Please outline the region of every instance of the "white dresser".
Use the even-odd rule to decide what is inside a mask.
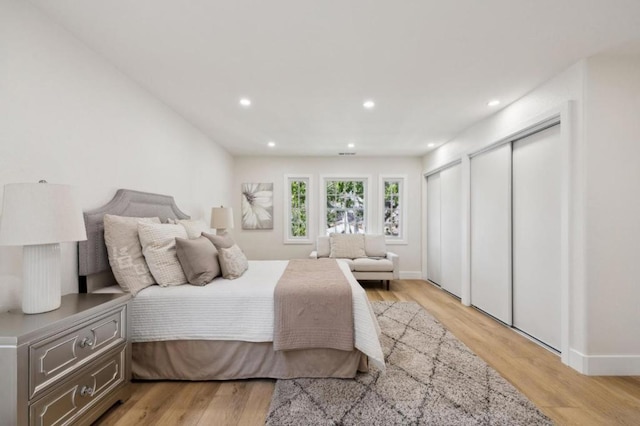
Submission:
[[[129,294],[74,294],[63,296],[61,307],[54,311],[33,315],[11,312],[0,314],[0,425],[43,425],[90,424],[116,402],[126,400],[129,395],[131,348],[128,339],[128,310]]]

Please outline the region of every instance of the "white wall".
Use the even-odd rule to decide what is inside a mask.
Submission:
[[[404,277],[420,278],[420,263],[421,215],[420,188],[421,180],[421,159],[417,157],[366,158],[362,157],[240,157],[235,159],[232,191],[235,228],[232,232],[236,240],[250,259],[279,259],[306,258],[315,247],[315,237],[318,230],[318,213],[311,227],[314,243],[305,245],[284,244],[283,216],[284,174],[312,174],[316,211],[321,212],[318,191],[321,175],[371,175],[371,192],[373,200],[378,199],[378,175],[383,174],[405,174],[408,178],[408,245],[389,245],[388,249],[400,255],[400,268]],[[240,208],[241,196],[240,191],[242,183],[274,182],[274,230],[242,230]],[[375,221],[379,213],[374,207],[371,212]]]
[[[629,56],[613,55],[603,55],[590,58],[587,62],[585,121],[586,166],[588,171],[585,188],[586,236],[587,339],[586,354],[592,356],[614,354],[636,356],[636,374],[640,374],[640,121],[640,52]]]
[[[229,203],[233,160],[230,155],[170,109],[149,94],[50,20],[27,2],[14,0],[1,0],[0,5],[0,185],[16,182],[35,182],[41,180],[76,185],[84,209],[96,208],[110,200],[118,187],[173,195],[181,208],[193,217],[209,219],[211,206]],[[21,248],[0,247],[0,311],[21,305]],[[63,244],[63,294],[77,291],[76,249],[74,244]]]

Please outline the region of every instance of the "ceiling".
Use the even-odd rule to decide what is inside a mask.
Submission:
[[[41,10],[91,48],[234,155],[333,155],[350,150],[366,156],[421,155],[449,140],[459,132],[515,100],[580,59],[630,40],[640,39],[640,0],[313,0],[223,0],[32,0]],[[369,111],[362,107],[365,99],[373,99],[377,105]],[[248,109],[238,105],[241,97],[251,98],[252,104]],[[498,107],[487,107],[487,101],[496,98],[502,101]],[[274,148],[267,147],[268,140],[277,143]]]

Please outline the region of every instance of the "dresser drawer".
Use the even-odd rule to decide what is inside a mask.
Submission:
[[[127,329],[126,322],[126,305],[88,321],[88,322],[68,331],[38,342],[29,347],[29,399],[34,399],[49,386],[64,375],[94,359],[120,343],[125,341]]]
[[[120,384],[125,382],[126,344],[118,351],[114,352],[98,362],[86,367],[42,398],[30,405],[29,414],[29,425],[63,425],[72,422],[97,403],[103,397]]]

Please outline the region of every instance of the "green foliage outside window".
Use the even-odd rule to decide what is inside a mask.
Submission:
[[[307,237],[308,220],[307,195],[307,182],[303,180],[294,180],[290,182],[290,188],[291,198],[290,202],[291,214],[290,231],[292,237]]]
[[[395,237],[400,237],[400,220],[401,216],[400,205],[400,181],[392,180],[384,181],[384,235]]]
[[[343,181],[326,181],[326,233],[365,233],[364,213],[365,205],[365,185],[364,181],[358,180],[345,180]]]

